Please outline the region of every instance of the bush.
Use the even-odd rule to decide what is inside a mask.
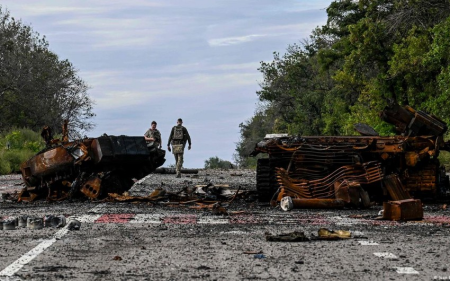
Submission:
[[[446,171],[449,171],[450,169],[450,153],[446,151],[440,151],[439,157],[438,158],[440,162],[440,164],[445,166]]]
[[[10,172],[14,173],[19,172],[20,172],[20,167],[21,163],[22,163],[30,158],[36,153],[30,150],[26,149],[19,150],[15,149],[13,150],[9,150],[2,153],[1,159],[9,164]]]
[[[205,160],[205,169],[226,169],[233,168],[233,166],[231,162],[229,161],[223,160],[219,158],[217,156],[215,157],[211,157],[207,160]]]
[[[27,160],[45,147],[44,143],[41,139],[41,137],[38,133],[28,129],[20,129],[14,128],[4,134],[0,135],[0,174],[7,174],[19,172],[21,163]]]
[[[9,162],[4,159],[2,153],[0,153],[0,175],[9,174],[12,172]]]
[[[29,129],[19,129],[15,128],[0,137],[0,144],[2,145],[1,149],[7,149],[9,143],[9,149],[27,149],[35,152],[36,153],[43,149],[45,145],[39,133],[33,131]]]

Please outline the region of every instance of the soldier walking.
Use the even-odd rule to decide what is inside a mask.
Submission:
[[[189,134],[186,128],[182,126],[183,121],[180,117],[177,121],[177,125],[173,127],[169,136],[168,144],[167,146],[169,151],[172,151],[169,144],[172,144],[173,153],[175,158],[176,166],[176,173],[177,173],[176,177],[179,178],[181,177],[181,170],[183,163],[183,159],[184,149],[187,141],[189,143],[188,150],[192,149],[191,148],[191,139]]]
[[[152,121],[150,130],[149,128],[144,135],[145,141],[146,139],[147,146],[149,149],[154,148],[161,148],[162,146],[161,134],[159,130],[157,129],[156,128],[157,124],[156,121]]]

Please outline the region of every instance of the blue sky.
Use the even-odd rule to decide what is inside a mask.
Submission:
[[[240,0],[215,1],[209,0],[131,0],[125,1],[103,0],[39,0],[2,0],[0,5],[9,10],[12,16],[20,19],[40,34],[45,35],[50,44],[50,49],[62,59],[68,59],[79,71],[79,75],[90,87],[89,94],[95,102],[95,129],[86,134],[91,137],[97,137],[104,133],[111,135],[144,135],[152,120],[156,120],[165,146],[171,128],[181,116],[192,138],[192,150],[185,152],[185,168],[201,168],[209,157],[215,156],[231,161],[239,136],[239,124],[252,117],[258,102],[256,92],[263,77],[258,70],[261,61],[271,61],[275,52],[283,53],[289,44],[298,43],[309,36],[312,30],[326,21],[326,8],[332,1],[278,0]],[[169,154],[165,165],[174,164],[173,156]]]

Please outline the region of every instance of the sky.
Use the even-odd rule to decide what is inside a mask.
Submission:
[[[259,84],[263,78],[258,69],[261,61],[272,61],[274,52],[284,53],[289,44],[299,43],[308,38],[314,28],[326,24],[326,9],[332,1],[288,0],[123,0],[1,0],[0,5],[18,19],[46,38],[50,45],[50,49],[62,59],[68,59],[78,71],[78,75],[90,86],[88,93],[95,102],[94,108],[96,128],[86,133],[90,137],[97,137],[103,134],[118,135],[143,136],[153,120],[157,121],[165,149],[171,128],[180,117],[192,138],[192,149],[184,152],[184,168],[203,168],[206,160],[214,156],[233,162],[233,155],[240,136],[239,124],[251,118],[257,108]],[[165,166],[174,164],[174,156],[167,152]]]

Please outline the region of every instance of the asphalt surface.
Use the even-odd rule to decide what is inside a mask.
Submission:
[[[197,210],[184,206],[157,205],[146,203],[130,203],[82,201],[49,203],[44,201],[29,203],[17,203],[1,200],[0,205],[0,216],[4,219],[25,215],[40,217],[47,215],[64,215],[68,221],[75,218],[81,221],[81,229],[56,228],[0,230],[0,280],[228,280],[450,280],[449,256],[450,212],[442,204],[424,205],[425,216],[423,221],[413,222],[394,222],[375,219],[382,206],[375,206],[367,210],[294,210],[287,212],[251,201],[236,200],[227,209],[229,215],[213,215],[210,209]],[[208,183],[229,185],[231,189],[255,190],[255,173],[249,170],[202,170],[197,178],[186,175],[179,179],[172,175],[152,174],[131,189],[130,194],[140,196],[147,195],[159,186],[169,191],[176,191],[184,187]],[[352,238],[333,241],[325,240],[315,240],[303,242],[266,242],[265,233],[280,234],[296,231],[303,232],[308,238],[314,238],[320,228],[351,231]],[[0,180],[0,192],[8,192],[20,188],[20,176],[2,176]]]

